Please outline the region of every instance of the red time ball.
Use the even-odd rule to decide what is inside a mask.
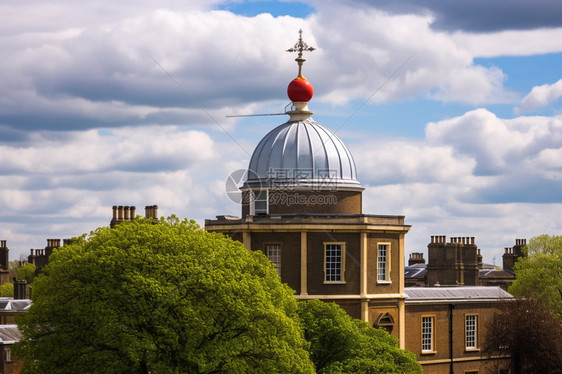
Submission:
[[[289,99],[293,102],[309,102],[313,95],[313,88],[310,82],[306,78],[302,77],[296,77],[289,85],[287,91]]]

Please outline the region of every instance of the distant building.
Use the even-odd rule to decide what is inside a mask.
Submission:
[[[426,286],[459,286],[466,285],[489,286],[499,286],[506,290],[509,285],[516,279],[513,270],[514,262],[523,255],[522,249],[526,244],[526,239],[516,239],[516,245],[512,248],[506,248],[503,258],[504,269],[498,269],[494,265],[483,263],[480,249],[476,246],[474,237],[452,237],[448,243],[446,236],[432,236],[428,248],[429,257],[427,265],[421,252],[412,253],[405,268],[405,287]]]
[[[10,282],[9,271],[9,249],[7,246],[7,240],[0,240],[0,285]]]
[[[406,348],[416,354],[425,373],[508,373],[509,360],[486,356],[481,352],[486,332],[487,324],[494,314],[498,303],[513,298],[510,294],[498,287],[414,287],[404,289],[408,297],[405,302],[406,310]]]
[[[479,270],[482,265],[482,257],[479,250],[476,245],[474,237],[452,237],[448,243],[446,236],[431,236],[431,241],[428,247],[427,284],[432,285],[436,284],[445,285],[467,285],[474,286],[479,285]]]

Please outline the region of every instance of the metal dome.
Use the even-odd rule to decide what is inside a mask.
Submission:
[[[254,151],[249,164],[248,177],[242,188],[265,187],[299,187],[310,188],[317,187],[321,189],[330,188],[363,189],[357,179],[356,167],[352,155],[340,139],[330,130],[308,117],[297,121],[291,120],[275,128],[262,139]]]

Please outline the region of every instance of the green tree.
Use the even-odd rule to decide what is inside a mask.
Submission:
[[[23,265],[17,268],[17,279],[22,280],[26,280],[28,284],[32,284],[33,280],[35,276],[36,266],[33,264],[28,262],[24,262]]]
[[[296,320],[297,304],[289,287],[282,284],[275,270],[263,254],[246,250],[243,245],[221,235],[204,231],[194,222],[171,217],[154,224],[154,220],[141,218],[119,224],[114,228],[100,228],[88,235],[73,239],[71,243],[53,252],[43,273],[34,280],[33,303],[28,313],[17,321],[24,338],[15,346],[15,352],[24,362],[22,373],[307,373],[315,371],[306,349],[308,345]]]
[[[14,287],[13,283],[5,283],[0,286],[0,297],[13,297],[14,295]]]
[[[562,236],[556,236],[542,235],[530,239],[529,243],[524,249],[526,256],[519,258],[514,268],[516,279],[513,284],[509,287],[509,292],[515,295],[534,298],[542,301],[546,303],[553,313],[562,318]]]
[[[366,322],[352,318],[335,303],[327,303],[317,300],[299,302],[299,315],[306,339],[310,342],[310,355],[318,373],[422,373],[422,369],[413,353],[398,348],[398,340],[390,335],[384,330],[370,327]]]

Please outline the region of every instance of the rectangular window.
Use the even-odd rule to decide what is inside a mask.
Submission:
[[[428,317],[422,317],[422,353],[429,352],[434,352],[434,316]]]
[[[467,350],[472,349],[477,349],[477,327],[478,329],[477,323],[478,323],[477,319],[477,315],[465,315],[465,332],[466,348]]]
[[[325,243],[325,282],[344,282],[344,276],[343,272],[344,266],[344,255],[345,247],[343,243]]]
[[[389,268],[390,244],[386,243],[381,243],[383,244],[378,244],[377,259],[377,283],[384,283],[390,281],[389,272]]]
[[[250,215],[261,215],[268,214],[268,190],[261,190],[257,191],[251,190],[251,194]]]
[[[278,275],[281,276],[281,245],[279,244],[267,244],[266,247],[266,254],[269,259],[276,267]]]

